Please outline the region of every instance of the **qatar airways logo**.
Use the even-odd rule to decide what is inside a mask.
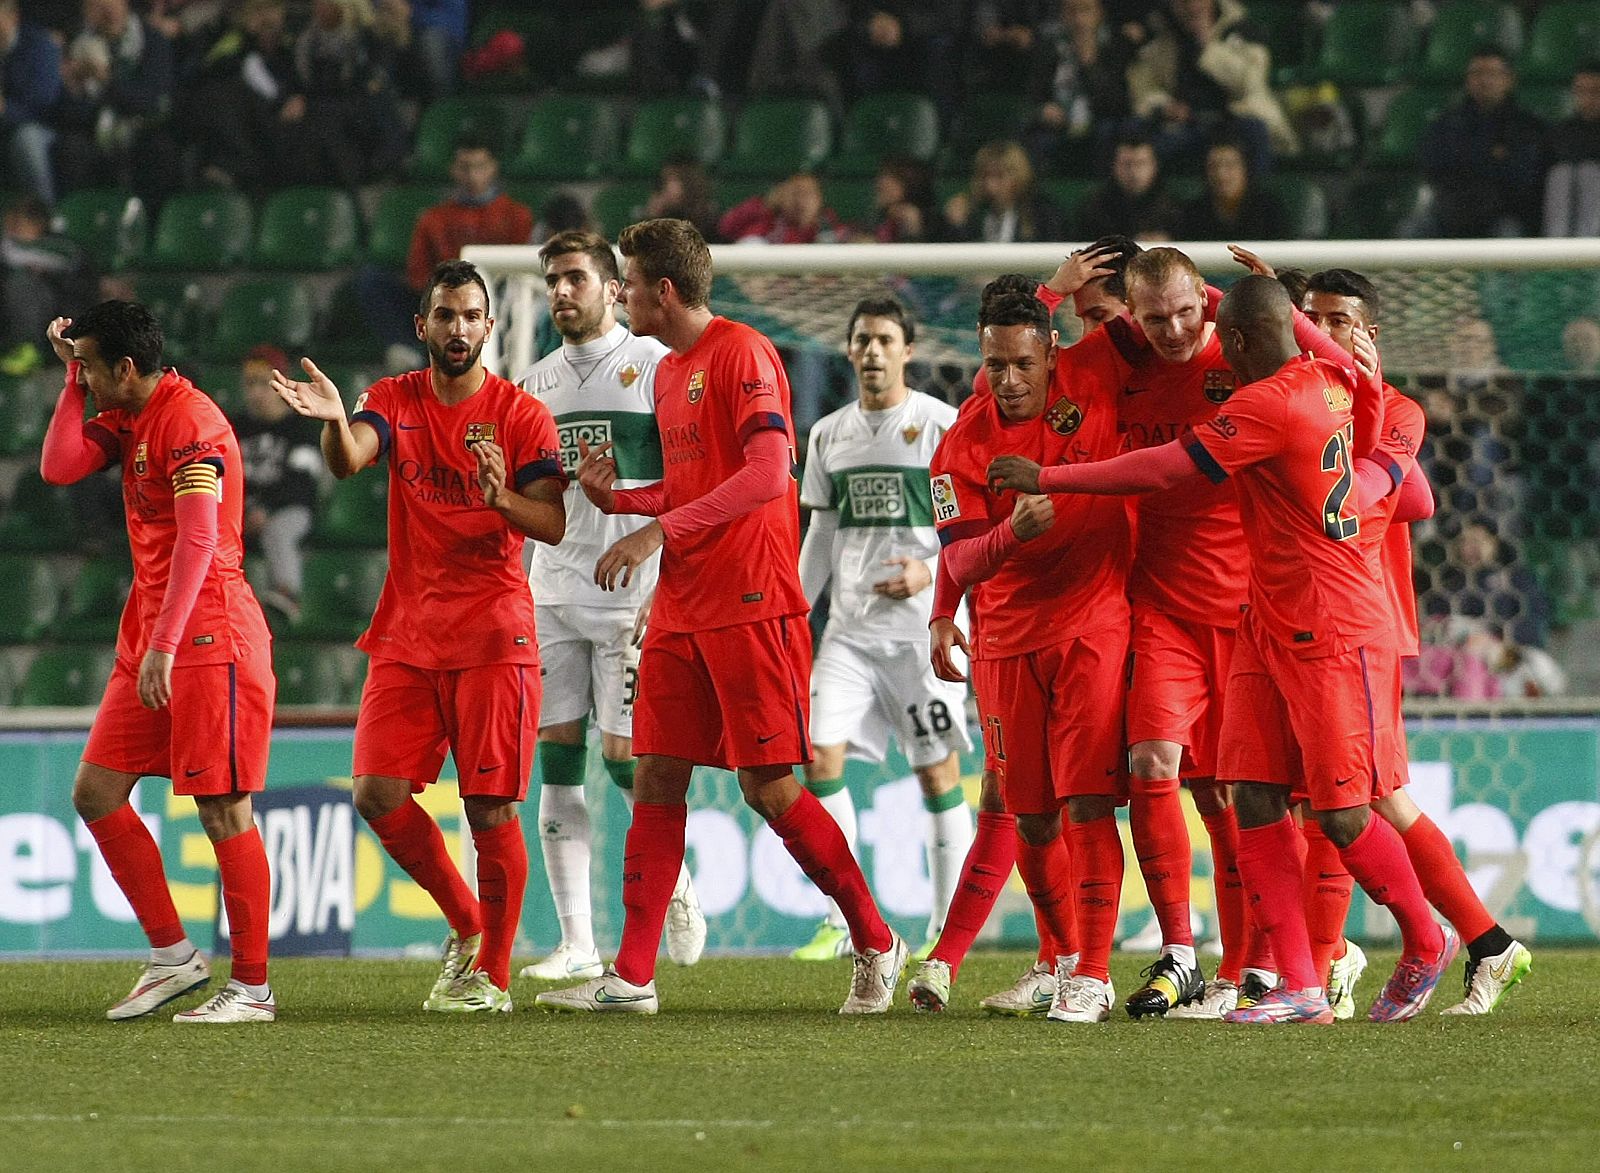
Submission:
[[[415,460],[401,460],[394,466],[401,481],[411,488],[414,499],[425,504],[465,507],[474,507],[483,505],[483,495],[475,476],[470,476],[453,467],[441,465],[425,465]]]
[[[611,421],[604,419],[574,420],[560,424],[558,428],[560,451],[559,456],[563,469],[570,475],[574,475],[581,458],[579,450],[580,442],[592,450],[598,445],[612,441]]]
[[[907,510],[903,478],[899,473],[853,473],[847,475],[847,492],[851,514],[856,520],[871,519],[900,520],[906,518]]]

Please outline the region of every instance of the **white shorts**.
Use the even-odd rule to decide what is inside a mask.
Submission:
[[[913,769],[932,766],[952,753],[970,751],[972,744],[966,725],[966,683],[939,680],[930,665],[927,642],[877,640],[856,642],[827,630],[815,659],[812,676],[810,737],[815,746],[845,745],[849,757],[876,762],[885,761],[891,731]]]
[[[593,712],[601,732],[623,737],[632,737],[633,711],[638,685],[639,649],[632,644],[635,610],[600,610],[576,604],[537,605],[536,619],[543,683],[539,728],[580,720]]]

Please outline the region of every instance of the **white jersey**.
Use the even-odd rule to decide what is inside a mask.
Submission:
[[[566,343],[534,365],[519,382],[551,411],[558,428],[562,465],[572,479],[565,493],[566,525],[564,540],[557,546],[534,542],[529,582],[538,604],[579,604],[600,609],[636,609],[655,587],[660,557],[656,554],[635,571],[631,585],[608,593],[593,583],[595,563],[613,543],[646,523],[633,515],[605,515],[589,501],[576,482],[580,439],[590,447],[610,441],[618,466],[617,488],[640,487],[663,479],[662,451],[654,413],[653,387],[657,364],[669,349],[653,338],[636,336],[620,323],[599,339],[578,346]]]
[[[839,523],[832,546],[829,630],[860,638],[926,641],[934,594],[932,585],[905,601],[874,594],[873,586],[898,575],[898,569],[882,564],[889,558],[910,557],[922,560],[935,573],[940,545],[935,529],[928,469],[939,442],[956,419],[957,409],[927,394],[913,390],[899,406],[880,412],[865,412],[857,401],[829,414],[811,429],[800,503],[814,510],[837,510]]]

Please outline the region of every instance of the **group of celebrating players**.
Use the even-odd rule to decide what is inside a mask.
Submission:
[[[322,453],[336,478],[388,463],[390,571],[362,647],[370,659],[354,740],[354,804],[391,856],[438,904],[451,929],[425,1010],[510,1011],[510,960],[530,864],[517,812],[539,759],[539,837],[563,938],[525,977],[580,980],[536,997],[549,1010],[655,1013],[657,953],[692,965],[707,933],[685,862],[686,797],[695,764],[736,770],[742,794],[831,903],[805,957],[855,956],[845,1015],[888,1011],[912,951],[881,917],[857,859],[844,756],[882,759],[893,734],[923,787],[933,912],[908,995],[918,1012],[943,1010],[960,966],[1015,866],[1036,912],[1039,961],[985,1010],[1071,1022],[1105,1021],[1115,1002],[1108,968],[1124,866],[1115,812],[1122,803],[1164,944],[1127,1012],[1267,1024],[1350,1018],[1365,957],[1342,933],[1355,882],[1397,917],[1404,955],[1368,1015],[1393,1022],[1419,1014],[1463,941],[1469,951],[1462,1014],[1490,1013],[1532,961],[1483,908],[1442,832],[1406,796],[1399,662],[1417,643],[1407,522],[1433,510],[1416,458],[1423,413],[1380,378],[1375,288],[1347,269],[1313,274],[1293,296],[1258,258],[1224,298],[1181,252],[1111,237],[1070,256],[1044,286],[1010,275],[985,287],[977,328],[983,364],[960,411],[905,384],[916,325],[893,297],[863,299],[845,330],[859,397],[813,428],[803,485],[796,485],[789,382],[769,339],[710,310],[711,252],[687,221],[648,220],[610,242],[588,232],[558,234],[539,250],[561,346],[514,384],[485,370],[480,352],[494,324],[483,278],[464,261],[436,269],[415,320],[430,366],[371,385],[347,413],[340,390],[307,358],[302,380],[275,371],[274,387],[298,413],[323,421]],[[161,363],[161,330],[142,305],[109,301],[49,328],[68,375],[40,460],[45,479],[63,484],[120,462],[136,573],[108,686],[74,783],[74,802],[151,943],[151,963],[108,1018],[141,1017],[209,982],[209,967],[177,918],[155,841],[129,800],[141,775],[163,775],[196,801],[217,855],[234,963],[228,984],[177,1022],[273,1021],[277,1003],[267,979],[268,865],[248,797],[264,787],[274,690],[268,632],[243,573],[238,443],[211,399]],[[592,934],[585,740],[592,714],[605,768],[633,810],[623,860],[624,931],[613,966],[603,965]],[[1223,953],[1214,981],[1203,977],[1190,924],[1191,851],[1179,790],[1186,782],[1212,842]],[[450,751],[477,854],[474,894],[415,795],[436,779]],[[975,833],[959,782],[969,664],[984,736],[984,770]],[[1052,314],[1068,295],[1089,331],[1075,346],[1059,347]],[[807,611],[830,582],[831,612],[814,665]]]

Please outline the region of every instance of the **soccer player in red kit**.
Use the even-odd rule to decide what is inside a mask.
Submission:
[[[188,1023],[271,1022],[277,1009],[267,976],[269,871],[249,796],[265,786],[275,689],[266,621],[242,571],[243,472],[235,435],[218,406],[185,378],[160,366],[163,343],[160,327],[142,304],[110,300],[48,327],[49,342],[67,366],[66,383],[50,422],[41,457],[41,475],[50,483],[67,485],[119,462],[136,577],[119,626],[116,663],[74,779],[73,801],[152,945],[152,960],[129,995],[106,1012],[114,1020],[142,1016],[209,981],[209,967],[186,936],[168,889],[158,846],[128,798],[142,775],[168,776],[175,794],[192,796],[217,858],[234,957],[229,983],[221,992],[173,1020]],[[85,423],[86,395],[92,396],[98,413]]]
[[[1435,925],[1399,836],[1368,808],[1394,766],[1394,712],[1379,699],[1397,687],[1398,670],[1381,570],[1356,537],[1370,491],[1352,434],[1357,413],[1378,433],[1382,408],[1356,403],[1354,369],[1301,355],[1294,334],[1293,308],[1281,284],[1260,275],[1244,277],[1223,301],[1216,323],[1226,358],[1242,384],[1219,415],[1173,442],[1103,463],[1042,471],[1031,461],[1007,457],[990,465],[991,482],[1024,491],[1139,493],[1234,476],[1251,562],[1250,598],[1232,663],[1219,749],[1219,776],[1234,783],[1240,829],[1239,865],[1253,912],[1271,942],[1281,977],[1279,985],[1252,1006],[1229,1012],[1226,1021],[1244,1023],[1333,1022],[1333,1016],[1312,960],[1302,896],[1302,865],[1288,804],[1290,779],[1304,779],[1314,814],[1364,891],[1396,914],[1406,952],[1395,975],[1408,974],[1411,996],[1424,999],[1458,948],[1455,932]],[[1379,471],[1385,490],[1395,486]]]
[[[685,853],[686,797],[696,763],[737,770],[745,801],[765,819],[812,881],[839,904],[856,948],[851,988],[841,1014],[886,1012],[907,956],[906,944],[884,923],[843,834],[819,801],[795,779],[793,766],[810,760],[808,725],[811,638],[798,574],[799,530],[789,386],[772,343],[748,326],[711,314],[711,251],[688,221],[655,218],[628,227],[619,239],[630,330],[658,338],[672,349],[657,369],[654,398],[666,467],[661,483],[619,491],[608,444],[583,450],[579,484],[600,510],[655,518],[612,546],[596,565],[596,582],[608,589],[628,582],[641,562],[661,549],[658,587],[641,655],[639,696],[635,708],[636,800],[624,856],[624,929],[614,968],[576,987],[540,994],[535,1003],[553,1010],[653,1013],[659,1008],[653,974],[668,905]]]
[[[474,266],[457,260],[436,267],[414,324],[429,353],[429,368],[378,381],[360,395],[348,420],[338,388],[306,358],[307,381],[293,381],[275,371],[274,387],[301,414],[324,421],[322,449],[330,470],[341,480],[387,457],[389,481],[389,568],[372,623],[357,645],[370,657],[354,742],[354,803],[392,857],[438,903],[450,926],[442,968],[423,1008],[443,1012],[511,1011],[509,961],[527,880],[528,858],[517,809],[529,786],[541,692],[534,605],[520,561],[525,536],[554,545],[564,534],[563,476],[555,424],[547,408],[520,387],[485,370],[480,352],[493,326],[487,288]],[[476,899],[450,858],[440,829],[411,796],[436,780],[448,747],[453,757],[477,855]]]

